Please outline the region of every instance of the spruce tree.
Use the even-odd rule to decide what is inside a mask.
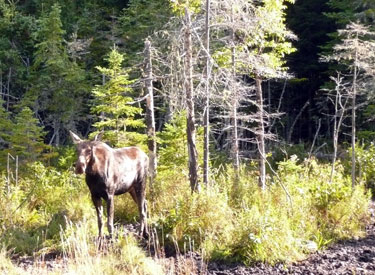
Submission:
[[[11,134],[10,141],[12,145],[10,151],[13,156],[18,156],[20,160],[20,163],[24,163],[32,161],[40,160],[44,152],[48,147],[48,146],[44,144],[44,140],[43,140],[45,133],[40,125],[39,120],[34,117],[34,114],[30,108],[24,107],[15,117],[15,125],[13,129]]]
[[[138,52],[142,50],[145,38],[151,35],[156,31],[160,30],[172,15],[169,0],[151,0],[147,1],[141,0],[129,0],[129,6],[123,10],[119,18],[119,32],[123,38],[125,45],[124,50],[130,60],[130,64],[139,58]]]
[[[143,120],[140,116],[142,112],[141,108],[134,104],[133,93],[133,89],[129,86],[134,83],[134,80],[129,80],[129,75],[122,67],[124,56],[119,53],[117,49],[113,49],[106,60],[108,63],[108,67],[97,67],[100,73],[104,75],[107,81],[104,84],[96,86],[92,92],[95,98],[94,105],[91,110],[94,114],[98,115],[98,121],[93,125],[97,130],[92,134],[93,136],[104,130],[103,139],[118,147],[129,145],[134,145],[145,142],[148,137],[144,134],[136,131],[145,128],[145,124]]]
[[[326,13],[327,16],[335,20],[339,26],[343,27],[351,22],[355,22],[358,21],[364,24],[370,24],[374,22],[375,14],[375,1],[371,0],[329,0],[328,4],[334,11]]]
[[[80,119],[81,111],[84,105],[83,100],[83,94],[85,89],[84,80],[85,76],[83,70],[79,68],[77,64],[69,59],[64,41],[64,36],[65,32],[62,27],[60,16],[61,10],[58,4],[54,4],[50,12],[44,13],[38,22],[39,28],[34,35],[37,40],[34,63],[32,68],[33,72],[32,87],[27,93],[23,103],[26,106],[31,105],[40,115],[46,127],[53,129],[49,143],[59,146],[62,133],[62,129],[67,126],[74,127],[75,121]]]
[[[12,130],[13,130],[15,126],[13,122],[11,121],[9,112],[5,110],[4,105],[4,101],[3,101],[0,96],[0,158],[1,170],[6,168],[7,154],[9,153],[9,149],[13,146],[11,144],[11,140]]]

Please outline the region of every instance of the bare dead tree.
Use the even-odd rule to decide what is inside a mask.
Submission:
[[[236,52],[237,47],[242,43],[242,38],[237,35],[247,34],[251,32],[254,21],[253,17],[249,16],[252,12],[253,5],[248,1],[241,1],[226,0],[222,1],[212,1],[212,13],[213,31],[220,34],[216,36],[219,44],[223,44],[223,54],[228,49],[229,54],[228,64],[220,65],[216,72],[218,77],[215,78],[218,83],[212,84],[223,91],[217,93],[221,95],[217,98],[226,111],[225,119],[230,121],[230,125],[222,128],[230,130],[230,150],[236,177],[237,181],[239,177],[240,157],[240,142],[241,138],[240,131],[240,117],[244,118],[243,114],[239,114],[239,109],[242,103],[248,100],[248,96],[253,90],[244,82],[240,79],[238,69],[239,66],[237,61],[239,58]]]
[[[280,95],[277,108],[275,113],[279,115],[283,114],[280,112],[282,103],[283,101],[284,95],[286,91],[287,83],[287,79],[288,78],[284,79],[284,83],[282,91]],[[268,133],[272,133],[272,130],[276,122],[276,120],[273,120],[268,128]],[[270,111],[269,112],[270,114]]]
[[[206,6],[205,29],[205,48],[206,54],[205,79],[205,93],[206,95],[205,100],[204,119],[203,123],[204,131],[204,156],[203,163],[204,161],[203,170],[203,180],[204,184],[208,185],[209,181],[209,159],[210,161],[209,154],[209,140],[210,131],[209,127],[210,127],[209,121],[210,117],[210,84],[209,86],[210,80],[210,52],[209,54],[210,48],[210,25],[209,27],[210,19],[210,0],[206,0]]]
[[[265,167],[266,162],[265,141],[265,134],[264,119],[263,94],[262,87],[261,82],[262,84],[261,78],[257,75],[255,79],[256,85],[256,94],[258,110],[259,117],[259,121],[257,133],[257,142],[258,150],[260,155],[259,166],[260,175],[259,179],[259,183],[262,189],[265,190],[266,186],[266,165]]]
[[[153,83],[152,63],[151,50],[151,43],[147,38],[145,42],[144,57],[144,66],[143,70],[144,74],[144,84],[147,92],[146,105],[146,114],[147,134],[148,138],[149,160],[149,173],[152,185],[155,175],[156,175],[157,161],[156,149],[157,149],[156,141],[155,124],[154,104]]]
[[[267,57],[263,58],[262,49],[257,53],[252,51],[252,47],[246,47],[248,38],[253,36],[259,25],[259,16],[256,5],[253,1],[243,0],[222,0],[218,1],[210,0],[210,7],[205,9],[210,12],[210,38],[215,46],[215,56],[208,61],[210,42],[201,37],[208,38],[207,25],[203,16],[208,14],[194,14],[194,20],[187,22],[188,10],[185,14],[185,22],[178,18],[169,22],[169,29],[158,31],[159,45],[165,45],[167,55],[156,57],[155,62],[159,68],[156,73],[163,88],[160,94],[166,96],[169,108],[187,109],[188,123],[188,128],[192,126],[191,119],[195,120],[194,113],[195,109],[207,111],[212,107],[217,107],[210,109],[219,113],[214,117],[222,120],[211,126],[209,130],[216,134],[220,132],[220,138],[224,137],[225,143],[222,148],[229,148],[233,159],[233,165],[238,174],[240,163],[240,151],[251,142],[251,146],[256,150],[258,144],[263,144],[260,148],[264,148],[258,155],[260,159],[266,156],[264,139],[274,136],[269,133],[264,133],[270,122],[276,117],[263,109],[263,95],[257,99],[254,87],[255,75],[259,76],[258,80],[266,80],[276,77],[285,77],[284,73],[276,74],[271,66],[267,66]],[[190,162],[191,156],[195,156],[196,149],[189,148],[189,169],[190,176],[197,165]],[[205,163],[205,170],[208,172],[208,148],[206,143],[204,147],[207,153],[204,157]],[[206,85],[207,81],[207,74],[204,70],[211,69],[211,73],[210,86]],[[205,112],[203,118],[203,126],[208,122],[209,112]],[[263,160],[262,178],[265,187],[265,162]],[[244,113],[244,106],[251,106],[255,111]],[[205,140],[209,138],[209,131],[206,131]],[[204,172],[204,178],[208,177],[208,173]],[[258,132],[262,132],[260,140]],[[192,140],[188,133],[188,140]],[[209,94],[209,102],[206,101]],[[195,184],[191,182],[192,188]],[[181,93],[182,89],[186,93]]]
[[[339,35],[342,37],[342,41],[333,47],[334,52],[331,56],[327,56],[322,59],[325,61],[330,61],[334,60],[340,62],[345,61],[344,64],[347,65],[350,72],[351,80],[351,88],[350,92],[351,100],[351,114],[352,118],[351,129],[352,169],[351,171],[352,185],[354,188],[356,176],[356,152],[355,148],[356,142],[356,100],[359,93],[360,93],[359,84],[365,82],[369,78],[375,78],[375,52],[374,54],[375,43],[373,39],[375,36],[375,32],[370,31],[369,27],[356,23],[351,23],[347,25],[345,29],[338,30]]]
[[[276,34],[272,24],[265,19],[267,11],[255,1],[237,0],[226,0],[213,3],[216,8],[216,20],[214,24],[216,29],[220,30],[220,41],[223,45],[222,54],[222,60],[224,60],[224,66],[232,67],[233,78],[248,76],[247,81],[254,81],[255,85],[255,98],[251,99],[257,111],[251,115],[251,131],[255,136],[255,143],[258,149],[260,178],[259,179],[260,185],[265,189],[266,170],[265,168],[266,162],[264,158],[266,157],[265,140],[268,135],[265,131],[270,121],[274,117],[264,110],[264,102],[262,86],[262,81],[274,78],[284,78],[287,74],[283,72],[282,67],[274,64],[268,56],[269,48],[265,48],[265,43],[259,43],[259,40],[266,39],[269,33]],[[237,122],[240,117],[237,112],[239,105],[233,104],[234,108],[232,114],[237,118],[233,120],[233,136],[232,141],[235,152],[237,147],[238,134],[236,135]],[[289,31],[283,28],[280,20],[276,17],[273,22],[283,29],[282,33],[276,35],[283,36],[283,39],[288,39],[294,37]],[[236,163],[238,153],[233,152],[234,160]],[[254,33],[257,33],[258,40],[248,39],[254,37]],[[230,54],[232,58],[226,57]],[[275,44],[280,43],[275,40]]]
[[[356,142],[356,102],[357,92],[358,64],[358,49],[355,48],[354,51],[355,51],[354,64],[353,78],[352,87],[352,130],[351,134],[352,160],[352,167],[351,171],[352,185],[354,188],[355,182],[356,158],[355,156],[356,154],[355,146]],[[359,45],[358,44],[358,31],[356,34],[355,42],[355,46]]]
[[[308,159],[312,159],[311,158],[315,144],[318,138],[321,126],[321,119],[319,119],[318,122],[318,126],[316,130],[316,132],[314,136],[312,144],[308,155]]]
[[[300,118],[304,110],[309,106],[310,102],[308,99],[298,113],[293,122],[288,132],[287,141],[287,143],[289,143],[291,142],[291,138],[294,130],[294,128],[297,122]]]
[[[334,109],[335,111],[333,119],[334,128],[333,131],[333,149],[334,149],[332,161],[330,180],[332,182],[335,170],[335,165],[337,157],[338,145],[338,140],[341,127],[344,117],[345,113],[347,110],[347,106],[349,98],[346,85],[343,82],[343,77],[338,73],[336,78],[330,77],[335,83],[335,92]]]
[[[186,96],[187,110],[187,139],[188,143],[189,165],[189,175],[190,183],[192,191],[198,191],[199,193],[200,188],[198,180],[198,161],[197,163],[198,156],[196,146],[196,138],[195,119],[193,93],[194,93],[193,86],[193,81],[192,48],[192,43],[191,20],[189,9],[185,7],[185,30],[184,35],[185,55],[184,59],[185,65],[185,79],[184,83]]]
[[[235,172],[236,180],[235,185],[239,179],[239,169],[240,165],[239,148],[238,124],[238,118],[237,113],[239,102],[238,93],[237,95],[238,90],[234,88],[233,92],[232,103],[232,117],[233,123],[232,136],[233,140],[232,151],[233,165]],[[231,33],[231,69],[233,82],[236,78],[236,57],[235,34],[235,30],[232,26]],[[231,10],[231,24],[234,25],[234,11],[232,5]],[[237,87],[234,84],[233,87]]]

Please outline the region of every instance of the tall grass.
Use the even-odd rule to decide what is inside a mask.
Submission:
[[[267,190],[263,191],[258,187],[256,171],[241,169],[240,181],[233,187],[233,171],[226,167],[225,172],[212,179],[213,185],[207,187],[199,194],[191,194],[187,183],[179,173],[169,171],[159,175],[155,196],[161,199],[163,208],[157,203],[153,203],[153,221],[168,242],[175,239],[181,250],[188,243],[192,243],[195,249],[201,252],[209,259],[220,259],[230,261],[239,261],[249,264],[260,261],[269,263],[288,262],[300,259],[310,252],[312,247],[321,248],[332,241],[359,236],[363,236],[365,225],[369,218],[368,211],[370,195],[361,184],[352,189],[350,179],[344,172],[342,165],[338,164],[333,182],[329,184],[330,174],[330,165],[320,164],[313,160],[300,164],[296,158],[279,163],[278,175],[270,180]]]
[[[187,273],[197,269],[192,258],[180,256],[176,271],[176,263],[163,257],[164,253],[171,254],[176,253],[197,252],[207,260],[239,261],[248,264],[261,261],[271,263],[292,261],[303,258],[315,248],[319,249],[334,241],[363,235],[365,226],[369,219],[368,208],[370,194],[361,183],[353,189],[343,166],[338,162],[332,183],[330,183],[330,165],[319,163],[313,160],[302,162],[294,158],[278,163],[277,176],[269,177],[267,191],[262,191],[257,185],[257,172],[250,166],[241,168],[239,180],[234,186],[234,171],[229,167],[224,167],[211,178],[210,185],[203,188],[199,194],[192,194],[189,186],[187,170],[183,167],[161,170],[148,194],[149,221],[150,231],[158,236],[150,242],[163,252],[157,253],[158,257],[151,258],[133,235],[119,230],[113,242],[105,242],[105,250],[96,242],[97,228],[96,214],[83,179],[72,174],[69,170],[61,171],[36,163],[29,167],[29,174],[20,178],[17,186],[13,183],[8,194],[4,177],[0,182],[0,229],[1,245],[15,255],[29,255],[40,256],[53,252],[62,256],[66,265],[56,269],[57,274],[66,272],[91,274],[98,273],[159,274]],[[136,205],[126,194],[127,198],[115,197],[116,221],[121,224],[138,220]],[[6,253],[1,251],[4,265],[17,272]]]
[[[65,232],[61,232],[61,241],[63,254],[66,261],[68,270],[77,274],[114,274],[118,273],[129,274],[164,274],[163,266],[151,258],[147,257],[146,253],[139,245],[135,237],[131,234],[126,234],[120,231],[114,233],[119,237],[112,241],[104,239],[100,241],[100,246],[98,240],[94,240],[90,231],[90,224],[84,221],[77,224],[69,223]]]
[[[6,248],[2,247],[0,250],[0,274],[7,274],[11,275],[16,274],[21,274],[22,270],[14,265],[10,259],[7,251]]]

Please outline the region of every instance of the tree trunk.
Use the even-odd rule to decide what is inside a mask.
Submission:
[[[339,84],[336,84],[336,88],[335,107],[334,123],[333,136],[333,149],[334,149],[332,161],[331,172],[330,179],[330,183],[332,183],[335,170],[335,164],[337,157],[338,136],[339,133],[337,121],[338,108],[339,92],[337,85]]]
[[[192,191],[199,192],[200,188],[198,180],[198,172],[197,153],[195,137],[196,135],[195,122],[194,109],[193,92],[192,69],[192,48],[191,21],[189,12],[187,8],[185,8],[185,36],[184,40],[185,44],[185,88],[186,95],[187,113],[187,141],[188,145],[189,165],[189,175],[190,183]]]
[[[297,121],[298,121],[301,116],[303,112],[310,103],[309,99],[300,110],[296,117],[295,118],[288,132],[287,139],[287,143],[291,143],[292,136],[294,129],[295,126]]]
[[[50,143],[51,145],[54,141],[54,145],[57,147],[59,147],[60,143],[60,124],[58,120],[54,120],[53,125],[54,134],[53,135],[51,139]]]
[[[10,87],[12,72],[12,66],[11,68],[10,66],[8,75],[7,88],[7,96],[6,107],[6,111],[9,111],[10,99]]]
[[[237,106],[237,99],[235,95],[232,105],[233,105],[232,114],[232,121],[233,125],[232,136],[232,143],[233,141],[232,149],[233,165],[235,172],[236,176],[236,180],[238,180],[239,176],[239,168],[240,164],[239,155],[239,149],[238,130],[238,125]]]
[[[233,141],[232,150],[233,165],[235,172],[235,184],[237,185],[238,184],[239,174],[239,169],[240,163],[239,156],[239,152],[238,129],[238,121],[237,112],[238,102],[237,91],[233,91],[232,112],[233,127],[232,134]],[[235,56],[236,52],[235,45],[235,32],[233,28],[232,29],[231,34],[232,48],[231,46],[232,77],[232,81],[235,82],[236,80],[236,63]],[[232,5],[231,16],[231,22],[234,23],[234,14],[233,7]],[[231,85],[234,87],[237,85]]]
[[[5,99],[5,97],[3,93],[3,74],[1,68],[0,70],[0,95],[2,99]]]
[[[265,140],[264,118],[263,101],[263,97],[261,83],[261,79],[257,76],[255,80],[256,84],[256,94],[258,109],[259,116],[258,121],[259,119],[259,125],[257,133],[257,139],[258,149],[260,157],[259,162],[259,184],[264,191],[266,187],[266,168],[265,163],[266,165]]]
[[[356,163],[355,152],[356,132],[356,109],[355,111],[356,105],[356,89],[357,69],[357,51],[356,53],[353,80],[353,87],[352,106],[352,135],[351,139],[352,155],[352,169],[351,173],[352,183],[352,187],[356,186],[355,185],[355,177]]]
[[[146,119],[148,140],[149,158],[149,173],[151,181],[151,186],[156,175],[157,162],[156,153],[157,144],[156,146],[155,122],[154,108],[153,87],[152,79],[153,77],[152,69],[151,48],[151,44],[149,40],[145,40],[145,48],[144,55],[145,53],[144,69],[145,85],[147,92],[148,96],[146,99]]]
[[[337,159],[338,145],[338,139],[340,131],[341,126],[343,121],[347,103],[348,99],[345,100],[344,104],[342,104],[342,96],[340,90],[341,80],[340,75],[339,73],[336,82],[336,87],[335,108],[334,122],[333,139],[333,145],[334,149],[332,161],[330,180],[330,183],[332,183],[334,174],[335,172],[335,163]]]
[[[210,78],[210,59],[209,48],[210,50],[209,37],[210,29],[209,25],[210,7],[210,0],[206,0],[206,11],[205,34],[205,41],[206,55],[205,84],[205,93],[206,97],[205,100],[204,123],[204,156],[203,179],[204,185],[208,185],[209,181],[209,130],[210,102],[210,88],[209,84]]]

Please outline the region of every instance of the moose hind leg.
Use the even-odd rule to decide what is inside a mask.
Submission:
[[[97,197],[92,196],[92,200],[96,210],[97,216],[98,226],[99,234],[99,238],[102,238],[103,226],[102,218],[103,214],[102,199]]]
[[[131,188],[129,191],[130,194],[135,203],[138,205],[138,201],[136,192],[134,188]]]
[[[147,208],[145,196],[145,184],[146,182],[147,181],[143,180],[138,182],[138,186],[135,189],[137,199],[137,203],[140,217],[140,232],[143,237],[147,239],[149,236],[147,224]]]
[[[110,238],[112,238],[113,234],[113,230],[114,226],[113,227],[114,211],[114,197],[113,195],[109,195],[108,197],[107,204],[107,212],[108,218],[107,222],[108,230]]]

